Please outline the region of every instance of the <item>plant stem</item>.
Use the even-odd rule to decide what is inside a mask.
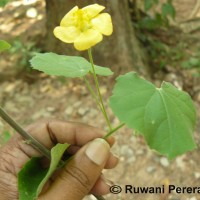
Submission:
[[[93,59],[92,54],[91,47],[89,50],[88,48],[88,53],[90,62],[92,67],[94,80],[95,80],[95,83],[99,98],[100,102],[102,106],[104,116],[108,125],[110,130],[112,130],[112,127],[106,111],[105,108],[103,101],[103,99],[100,91],[99,82],[95,71]]]
[[[126,123],[123,123],[121,124],[115,128],[113,129],[104,136],[103,139],[106,139],[119,129],[123,127],[125,124]]]
[[[51,155],[49,150],[34,138],[29,134],[16,122],[0,107],[0,116],[13,128],[24,138],[25,138],[26,142],[32,146],[46,157],[49,159],[51,159]]]
[[[106,118],[106,114],[103,108],[102,107],[101,103],[100,103],[98,98],[95,93],[93,89],[89,83],[86,77],[84,76],[83,78],[88,89],[91,95],[96,102],[96,103],[99,107],[101,111],[104,116],[105,120]]]
[[[102,112],[103,112],[102,107],[94,91],[88,81],[86,77],[84,76],[83,78],[88,89],[91,95],[96,102],[97,106],[98,105]]]

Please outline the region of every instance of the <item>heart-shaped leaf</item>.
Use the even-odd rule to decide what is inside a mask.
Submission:
[[[141,133],[145,138],[149,146],[162,154],[167,155],[170,159],[185,152],[194,149],[195,145],[193,137],[193,133],[196,120],[196,114],[194,105],[189,95],[184,92],[179,90],[169,83],[163,82],[161,88],[157,88],[151,83],[141,78],[135,73],[131,72],[119,77],[115,86],[112,97],[110,99],[111,108],[121,121],[126,123],[130,127]]]
[[[60,55],[53,53],[37,53],[30,61],[32,68],[47,73],[45,74],[51,75],[62,76],[74,78],[77,77],[82,77],[89,73],[90,72],[92,72],[92,68],[90,62],[88,62],[85,58],[76,56],[68,56]],[[95,68],[96,74],[104,76],[108,76],[113,74],[113,72],[108,68],[97,66],[95,64]]]
[[[44,169],[41,165],[40,158],[33,158],[25,164],[25,165],[21,170],[18,175],[18,182],[19,196],[19,200],[25,200],[29,199],[30,200],[36,200],[41,191],[44,185],[48,180],[53,173],[57,168],[62,156],[65,151],[69,146],[69,144],[57,144],[56,146],[51,149],[51,161],[49,169]]]

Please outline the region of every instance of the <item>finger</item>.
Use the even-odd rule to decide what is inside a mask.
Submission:
[[[114,155],[111,153],[110,154],[104,168],[107,169],[111,169],[117,166],[118,162],[119,162],[119,158]],[[43,158],[42,161],[42,166],[46,168],[47,167],[49,166],[50,162],[47,158]],[[74,154],[78,151],[74,152],[72,153]]]
[[[119,158],[111,153],[110,154],[110,155],[106,163],[105,168],[106,169],[111,169],[117,166],[118,162],[119,162]]]
[[[67,199],[80,200],[86,195],[90,192],[93,187],[101,174],[102,169],[103,169],[108,158],[110,154],[110,147],[106,141],[102,139],[96,139],[83,147],[78,151],[61,171],[61,172],[54,182],[52,184],[46,193],[41,196],[40,200],[47,200],[45,199],[51,200],[56,199],[63,200]]]
[[[95,138],[100,138],[105,134],[102,130],[86,125],[79,123],[68,122],[60,121],[52,121],[48,122],[39,122],[31,125],[27,128],[27,132],[33,136],[37,140],[45,146],[50,149],[57,143],[65,143],[74,144],[79,147],[92,140]],[[9,149],[13,149],[7,152],[12,152],[16,158],[15,174],[17,173],[26,162],[32,157],[37,157],[42,155],[31,146],[25,142],[23,138],[19,135],[15,135],[4,148]],[[114,142],[114,138],[111,137],[107,140],[111,147]]]
[[[68,143],[72,145],[82,146],[88,142],[96,138],[100,138],[104,136],[105,134],[103,130],[79,123],[60,121],[48,121],[50,122],[37,123],[32,125],[27,128],[28,132],[32,135],[39,141],[47,147],[50,148],[59,142],[60,143]],[[114,142],[114,139],[115,138],[111,137],[107,139],[108,142],[111,146]]]
[[[105,178],[104,175],[101,175],[97,181],[96,182],[92,189],[91,189],[90,193],[97,195],[97,196],[104,195],[108,194],[110,192],[110,188],[113,184],[113,182]]]
[[[118,165],[119,159],[119,158],[112,153],[110,153],[110,155],[107,162],[106,161],[105,169],[111,169],[115,167],[116,167],[117,163]],[[71,145],[67,150],[67,154],[70,155],[74,155],[80,148],[81,147]]]
[[[79,123],[60,121],[57,120],[55,121],[37,122],[27,127],[26,131],[30,134],[37,140],[49,149],[50,149],[57,143],[67,143],[80,147],[87,143],[88,142],[96,138],[101,138],[104,134],[105,136],[105,132],[97,128]],[[37,156],[41,156],[41,154],[34,149],[29,145],[25,143],[24,142],[22,137],[18,135],[17,135],[9,142],[11,143],[15,143],[23,153],[25,153],[28,158],[26,158],[26,159],[23,163],[27,161],[29,157]],[[112,146],[114,142],[114,138],[110,136],[108,140],[107,138],[107,142]]]

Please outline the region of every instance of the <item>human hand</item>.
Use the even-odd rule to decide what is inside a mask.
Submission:
[[[117,165],[118,160],[110,151],[110,146],[112,146],[114,142],[113,136],[106,140],[100,139],[105,133],[100,130],[93,127],[78,123],[59,121],[51,121],[49,122],[41,122],[30,125],[27,130],[31,135],[49,149],[51,149],[56,143],[67,143],[71,144],[67,151],[70,155],[74,155],[72,158],[63,169],[53,175],[47,183],[38,199],[41,200],[82,200],[87,194],[92,193],[98,195],[103,195],[109,193],[109,185],[105,178],[102,175],[103,168],[111,169]],[[26,162],[32,157],[43,156],[31,146],[25,143],[23,138],[20,135],[16,134],[7,144],[0,148],[0,200],[17,200],[18,198],[17,175]],[[47,165],[47,160],[44,157],[43,164]]]

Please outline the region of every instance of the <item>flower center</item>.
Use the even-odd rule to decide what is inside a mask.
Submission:
[[[91,28],[92,27],[91,23],[91,19],[89,18],[88,17],[80,8],[79,11],[78,9],[76,13],[77,17],[77,26],[81,32],[83,32]]]

